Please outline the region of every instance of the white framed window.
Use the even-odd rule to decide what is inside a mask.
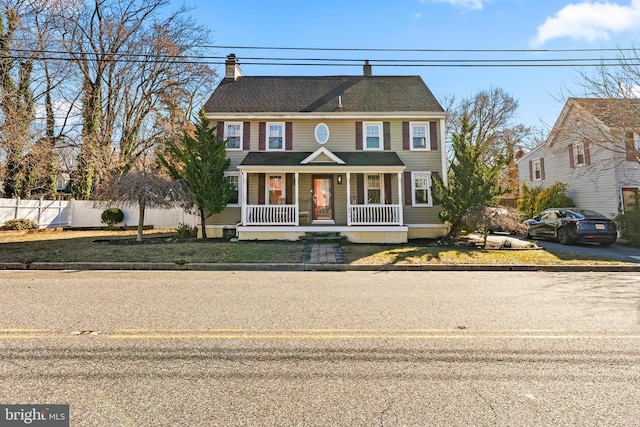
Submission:
[[[364,150],[383,150],[383,127],[382,123],[378,122],[363,122],[364,146]]]
[[[431,172],[411,172],[412,180],[412,205],[422,207],[431,207],[433,204],[431,190]]]
[[[584,166],[585,164],[585,153],[584,144],[582,142],[575,144],[575,166]]]
[[[540,159],[539,159],[532,161],[533,174],[533,178],[537,181],[542,179],[542,172]]]
[[[637,151],[640,152],[640,134],[634,132],[633,135],[634,145]]]
[[[266,192],[267,204],[274,205],[280,205],[285,204],[285,178],[286,178],[284,174],[279,174],[277,175],[268,175],[267,178]]]
[[[285,149],[285,123],[267,123],[266,127],[267,137],[267,150],[276,151]]]
[[[229,200],[227,206],[232,206],[232,207],[241,205],[241,186],[240,173],[229,172],[224,174],[231,185],[232,189]]]
[[[381,204],[384,196],[383,192],[382,179],[381,174],[368,174],[366,181],[366,196],[367,194],[366,204]]]
[[[226,150],[242,150],[242,122],[225,122],[225,132],[224,137],[226,141]]]
[[[410,150],[430,150],[429,127],[428,123],[410,123],[410,137],[411,143]]]

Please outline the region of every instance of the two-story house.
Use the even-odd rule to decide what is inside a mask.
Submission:
[[[640,100],[621,99],[569,98],[566,103],[547,140],[528,153],[518,161],[520,182],[530,187],[539,187],[546,188],[559,181],[568,185],[567,195],[573,200],[575,207],[595,210],[613,218],[638,200],[638,191],[640,187]]]
[[[433,238],[446,235],[448,228],[438,217],[440,209],[433,201],[432,182],[436,176],[445,177],[445,111],[419,76],[372,76],[370,64],[365,63],[362,76],[243,76],[235,55],[227,56],[224,78],[205,105],[206,115],[217,128],[217,138],[226,141],[227,156],[232,160],[228,175],[237,190],[225,211],[207,219],[207,235],[220,236],[224,228],[234,227],[239,240],[295,240],[309,232],[336,232],[354,242],[404,242],[413,238]]]

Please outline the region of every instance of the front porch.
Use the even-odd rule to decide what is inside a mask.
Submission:
[[[238,168],[240,173],[239,202],[241,218],[236,227],[237,237],[241,240],[297,240],[306,233],[321,231],[339,233],[354,242],[379,242],[402,243],[407,241],[408,227],[404,224],[405,166],[395,152],[347,152],[333,153],[323,147],[314,152],[249,152]]]

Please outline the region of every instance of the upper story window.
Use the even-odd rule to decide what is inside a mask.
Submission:
[[[634,145],[637,151],[640,152],[640,134],[634,133],[633,134]]]
[[[428,123],[411,123],[410,129],[411,135],[410,134],[411,144],[411,150],[429,150],[430,148],[428,128]]]
[[[224,137],[226,141],[226,150],[242,150],[242,122],[225,122],[225,133]]]
[[[541,180],[542,178],[542,171],[540,159],[538,159],[533,161],[533,176],[534,180]]]
[[[575,146],[575,165],[578,166],[583,166],[585,163],[585,151],[584,144],[582,143],[577,143]]]
[[[382,135],[382,123],[363,123],[365,139],[365,143],[364,150],[382,150],[383,146]]]
[[[284,150],[285,146],[284,133],[285,127],[284,123],[267,123],[267,150]]]

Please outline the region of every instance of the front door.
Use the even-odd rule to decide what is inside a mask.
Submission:
[[[333,221],[333,177],[329,175],[327,176],[314,176],[312,178],[312,220],[321,221]]]

